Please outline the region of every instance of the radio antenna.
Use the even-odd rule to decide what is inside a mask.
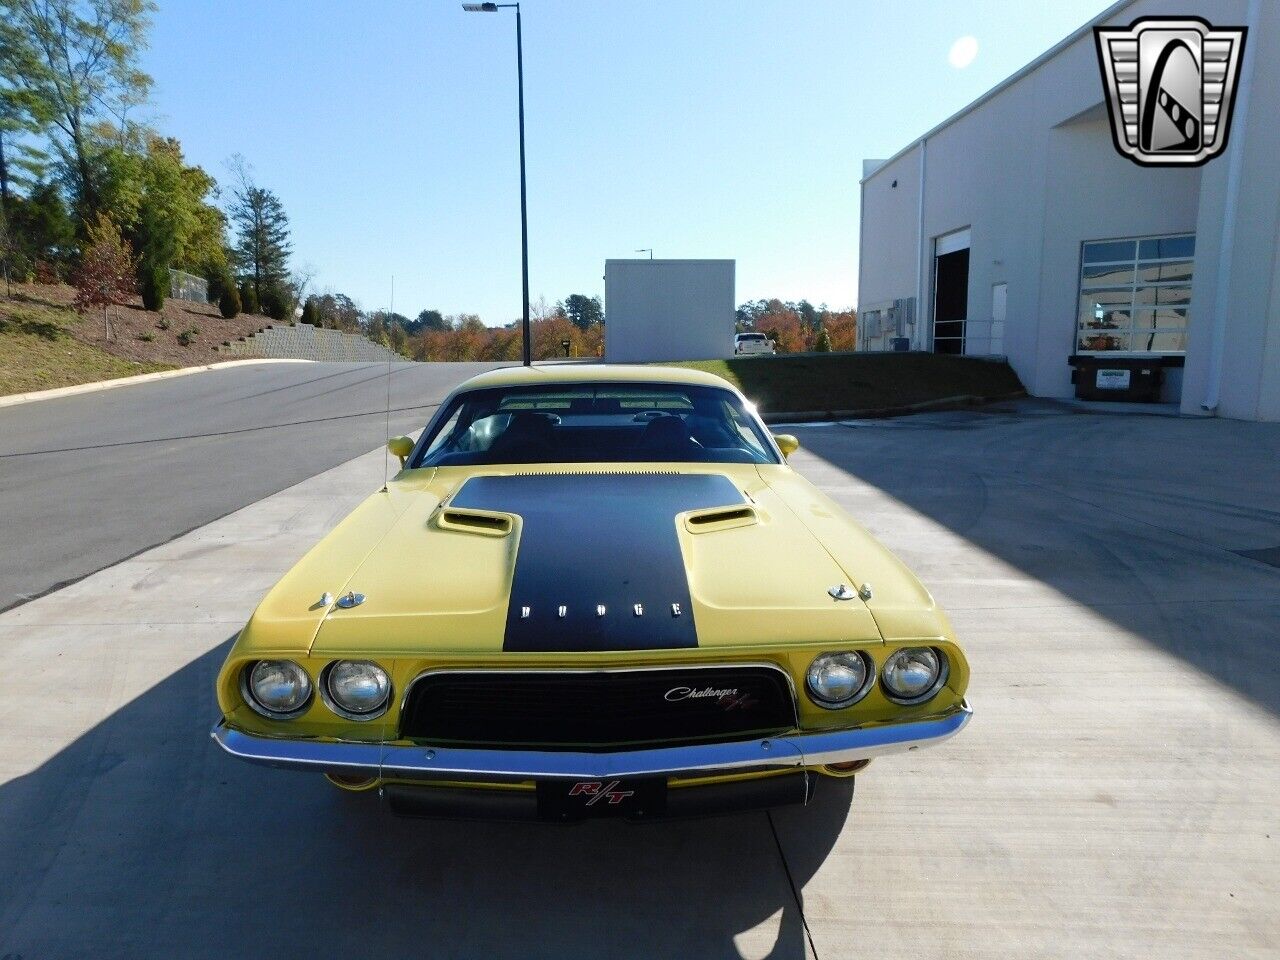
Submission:
[[[392,357],[391,349],[388,345],[386,382],[385,431],[385,438],[383,443],[384,455],[384,485],[381,492],[388,492],[389,468],[390,414],[391,395]],[[389,330],[389,324],[394,322],[394,275],[391,276],[390,306],[386,323],[388,344],[392,340]]]

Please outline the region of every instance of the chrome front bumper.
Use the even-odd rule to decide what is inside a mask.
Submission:
[[[510,782],[543,779],[708,775],[818,766],[862,760],[931,745],[954,736],[968,723],[972,713],[967,701],[944,714],[920,721],[744,741],[598,753],[588,752],[479,749],[296,739],[278,739],[249,734],[218,723],[211,736],[226,752],[245,761],[271,766],[355,776],[402,780],[470,780],[490,782]]]

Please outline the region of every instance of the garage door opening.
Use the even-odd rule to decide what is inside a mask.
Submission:
[[[965,351],[965,338],[967,314],[969,259],[969,230],[965,229],[938,238],[935,242],[933,347],[934,353],[963,355]]]

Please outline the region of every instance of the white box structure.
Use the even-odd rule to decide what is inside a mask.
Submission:
[[[728,358],[733,354],[735,323],[735,260],[611,259],[605,262],[605,352],[607,363],[627,363]]]

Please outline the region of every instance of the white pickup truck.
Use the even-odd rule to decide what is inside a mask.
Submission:
[[[747,332],[735,334],[734,355],[776,354],[776,344],[767,338],[765,334],[758,332]]]

